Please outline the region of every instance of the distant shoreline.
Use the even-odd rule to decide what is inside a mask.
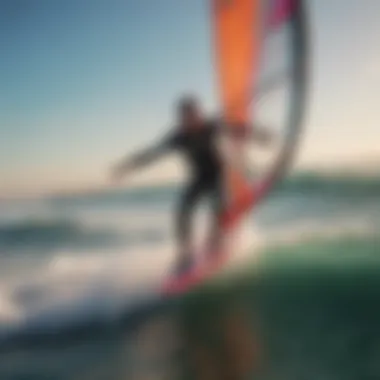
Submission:
[[[24,201],[61,198],[68,198],[86,196],[93,196],[105,194],[132,193],[130,194],[155,190],[160,191],[177,189],[182,185],[182,181],[173,181],[157,182],[142,184],[135,184],[127,186],[113,187],[103,187],[89,186],[73,189],[50,191],[40,194],[9,195],[5,196],[0,196],[0,203],[15,201]],[[308,181],[311,186],[311,182],[342,182],[342,184],[347,181],[364,182],[368,184],[369,181],[376,183],[376,187],[380,186],[380,162],[379,165],[374,165],[365,168],[357,167],[332,168],[320,169],[297,170],[290,174],[283,182],[287,184],[303,182]]]

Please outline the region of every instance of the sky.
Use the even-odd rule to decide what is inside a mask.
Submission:
[[[128,152],[153,141],[166,131],[172,120],[172,110],[174,99],[184,91],[199,94],[209,111],[217,109],[216,78],[212,63],[209,10],[207,0],[115,0],[109,1],[91,0],[38,0],[31,2],[24,0],[2,0],[0,4],[0,162],[0,196],[44,193],[58,190],[107,186],[107,170],[110,164]],[[376,0],[310,0],[308,4],[312,38],[311,87],[308,114],[302,146],[297,162],[298,168],[339,166],[380,161],[380,113],[378,89],[380,85],[380,2]],[[177,160],[169,158],[138,175],[136,181],[161,181],[183,174]]]

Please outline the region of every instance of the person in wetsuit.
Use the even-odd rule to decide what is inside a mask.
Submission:
[[[181,197],[177,210],[175,223],[176,229],[176,237],[179,248],[179,254],[175,272],[187,271],[193,262],[191,243],[192,232],[191,228],[193,212],[197,203],[203,196],[207,196],[212,202],[212,209],[213,223],[209,249],[210,254],[218,251],[220,239],[218,218],[223,210],[224,198],[222,182],[223,172],[222,157],[217,145],[219,133],[222,129],[222,122],[205,118],[200,105],[195,97],[187,96],[181,99],[178,105],[178,124],[163,140],[151,147],[126,158],[116,165],[113,169],[113,175],[115,179],[119,179],[127,173],[155,161],[163,155],[173,150],[182,153],[190,168],[190,178]],[[261,137],[267,138],[264,133]]]

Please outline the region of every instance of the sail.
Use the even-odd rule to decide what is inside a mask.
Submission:
[[[258,70],[260,41],[260,6],[263,0],[212,0],[211,14],[212,20],[215,51],[215,63],[219,93],[224,120],[233,128],[239,128],[247,124],[250,120],[251,113],[250,106],[253,88]],[[243,172],[235,167],[228,167],[226,175],[227,187],[227,197],[232,203],[234,199],[244,196],[244,192],[248,190],[247,180]],[[235,142],[234,150],[235,154],[239,154],[241,146],[245,142],[240,140]]]

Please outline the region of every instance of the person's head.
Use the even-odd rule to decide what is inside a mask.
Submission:
[[[199,102],[195,96],[187,95],[180,98],[177,107],[177,113],[179,121],[179,124],[185,128],[189,128],[190,129],[200,127],[203,123],[203,113]]]

